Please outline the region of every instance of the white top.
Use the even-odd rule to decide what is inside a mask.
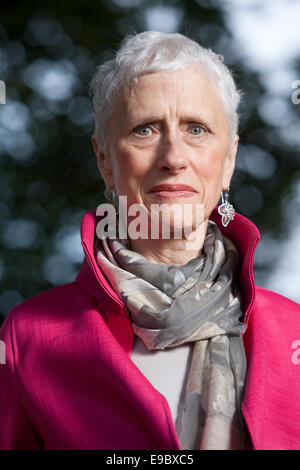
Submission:
[[[179,405],[182,400],[190,368],[194,343],[189,343],[179,346],[162,350],[149,350],[140,338],[134,335],[134,343],[131,355],[131,359],[149,381],[166,399],[169,405],[172,416],[175,424],[178,413],[178,409]]]

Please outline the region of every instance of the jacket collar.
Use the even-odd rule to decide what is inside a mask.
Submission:
[[[242,296],[242,309],[244,313],[244,321],[247,325],[255,296],[255,285],[253,273],[253,259],[255,249],[260,239],[260,232],[254,223],[242,215],[236,212],[234,220],[229,223],[227,227],[223,227],[219,213],[216,205],[210,216],[210,220],[214,221],[220,229],[223,235],[230,239],[235,245],[239,253],[241,262],[240,267],[240,288]],[[87,212],[83,217],[81,225],[81,241],[85,255],[85,258],[80,271],[76,278],[86,292],[97,298],[101,305],[103,302],[115,312],[127,316],[127,311],[125,306],[111,287],[100,268],[94,256],[94,236],[97,224],[100,218],[96,216],[96,208]]]
[[[256,247],[260,239],[260,233],[256,225],[244,216],[236,212],[234,219],[224,228],[221,222],[221,218],[218,212],[218,206],[216,206],[209,218],[216,223],[220,229],[223,235],[230,239],[236,247],[240,256],[240,288],[242,296],[242,309],[244,313],[244,322],[248,324],[249,317],[255,296],[255,284],[253,272],[253,260]]]

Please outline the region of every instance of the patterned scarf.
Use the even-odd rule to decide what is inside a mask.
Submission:
[[[99,265],[112,287],[128,308],[134,332],[145,344],[149,350],[170,348],[189,342],[194,342],[192,361],[185,392],[185,397],[175,424],[182,450],[214,450],[243,449],[245,429],[241,409],[247,370],[246,358],[241,335],[245,330],[245,325],[240,319],[242,314],[236,280],[239,264],[239,255],[233,243],[223,235],[217,225],[213,221],[209,220],[205,239],[201,255],[182,266],[153,263],[137,253],[130,250],[128,240],[122,242],[118,239],[95,239],[95,256]]]

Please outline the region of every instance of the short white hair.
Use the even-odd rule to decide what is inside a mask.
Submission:
[[[127,35],[123,40],[119,49],[115,54],[114,58],[105,62],[97,67],[94,75],[90,83],[90,92],[92,96],[95,126],[95,135],[98,143],[103,147],[107,133],[107,126],[109,118],[114,111],[114,107],[122,91],[136,82],[139,76],[153,72],[182,69],[190,65],[199,65],[201,70],[213,79],[220,93],[220,97],[227,120],[230,140],[238,133],[239,117],[237,110],[242,94],[237,88],[232,73],[224,63],[224,56],[214,53],[211,49],[202,47],[195,41],[179,33],[165,33],[157,31],[146,31],[138,34]]]

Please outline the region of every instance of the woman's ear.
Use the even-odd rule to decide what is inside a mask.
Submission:
[[[97,165],[100,173],[104,181],[107,188],[111,189],[115,186],[112,166],[111,163],[111,159],[108,150],[104,153],[102,146],[101,148],[94,133],[91,138],[93,147],[97,158]]]
[[[236,135],[233,140],[230,146],[229,151],[225,159],[224,166],[223,176],[222,187],[224,190],[230,187],[231,181],[235,166],[236,155],[238,146],[239,139],[239,135]]]

